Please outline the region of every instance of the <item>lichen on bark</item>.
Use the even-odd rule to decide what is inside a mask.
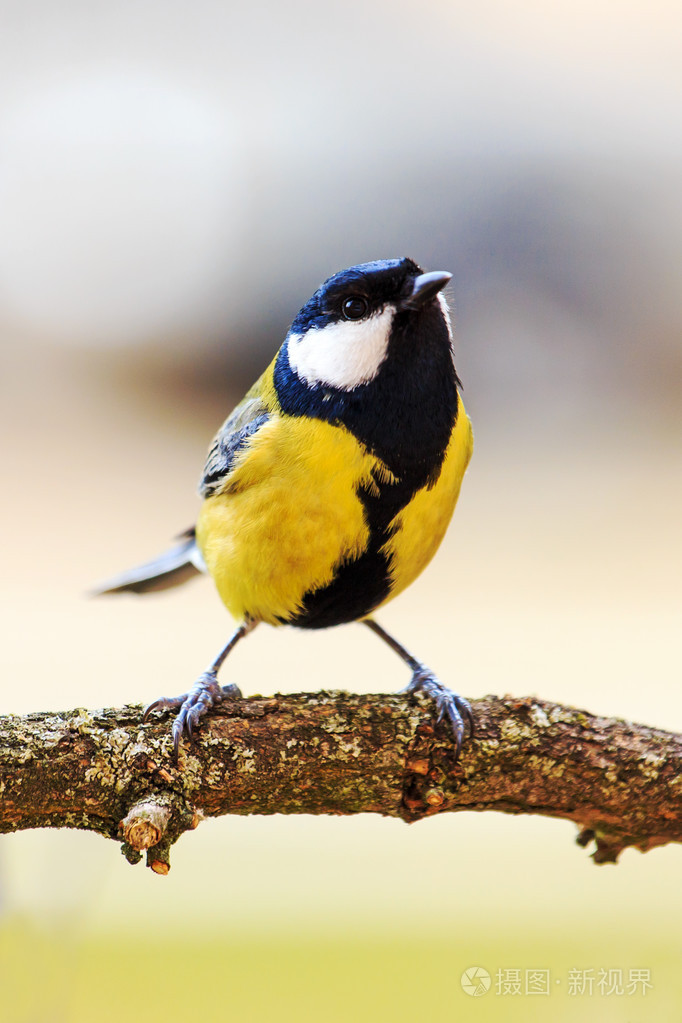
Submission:
[[[579,844],[595,843],[595,862],[613,862],[627,845],[644,850],[682,838],[682,737],[532,698],[489,697],[473,702],[477,735],[466,743],[458,762],[447,726],[436,723],[427,698],[323,692],[226,702],[203,721],[195,744],[182,743],[178,762],[174,763],[168,716],[159,715],[143,725],[140,707],[0,717],[0,832],[43,827],[68,827],[94,831],[121,843],[125,857],[136,863],[146,851],[147,863],[156,873],[168,873],[171,844],[206,817],[227,814],[333,814],[378,813],[412,822],[437,813],[467,810],[538,814],[569,819],[580,825]]]

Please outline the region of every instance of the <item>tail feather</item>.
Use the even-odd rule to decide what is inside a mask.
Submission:
[[[128,592],[142,594],[168,589],[182,584],[206,570],[201,554],[196,544],[194,528],[182,534],[182,542],[169,549],[154,559],[124,572],[95,587],[91,592],[94,596]]]

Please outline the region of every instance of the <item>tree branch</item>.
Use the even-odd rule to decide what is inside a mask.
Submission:
[[[595,862],[613,862],[626,846],[648,849],[682,838],[682,737],[616,719],[609,719],[533,698],[489,697],[473,702],[477,736],[465,746],[458,764],[447,727],[436,724],[427,698],[322,692],[226,702],[202,722],[195,746],[183,743],[178,764],[174,765],[168,715],[158,716],[143,726],[139,707],[64,713],[38,713],[0,718],[0,833],[39,827],[67,827],[91,830],[122,842],[123,853],[134,863],[147,851],[147,864],[158,873],[168,873],[170,845],[207,815],[288,813],[331,814],[379,813],[412,822],[438,813],[468,809],[537,814],[574,820],[580,827],[579,844],[596,843]]]

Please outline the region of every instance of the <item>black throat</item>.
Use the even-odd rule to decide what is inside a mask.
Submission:
[[[458,382],[452,358],[449,333],[439,308],[421,310],[418,317],[408,313],[398,314],[394,320],[388,356],[374,380],[349,392],[323,385],[309,386],[291,369],[286,344],[282,347],[274,369],[274,383],[283,413],[317,418],[347,429],[389,468],[396,481],[387,483],[375,475],[372,487],[358,486],[357,494],[363,506],[369,534],[368,546],[358,558],[340,565],[331,584],[306,594],[301,611],[287,622],[302,628],[322,628],[352,621],[371,613],[389,595],[391,584],[391,564],[384,547],[395,527],[394,519],[419,489],[437,482],[458,412]]]
[[[275,366],[274,382],[279,402],[284,413],[295,416],[308,416],[346,427],[368,450],[382,460],[397,478],[415,490],[437,478],[457,415],[458,407],[457,378],[452,358],[449,335],[440,308],[433,306],[418,314],[398,313],[393,324],[388,356],[373,380],[348,391],[320,384],[313,386],[300,379],[290,366],[286,344],[282,347]]]

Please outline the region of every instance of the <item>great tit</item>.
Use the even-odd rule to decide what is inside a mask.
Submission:
[[[214,661],[183,696],[157,699],[145,709],[145,720],[153,710],[171,708],[178,711],[172,727],[176,757],[183,733],[190,736],[206,711],[224,699],[242,696],[236,685],[220,686],[216,674],[233,646],[262,622],[316,630],[359,620],[383,640],[409,665],[413,676],[405,692],[422,690],[434,699],[439,719],[449,719],[459,755],[466,724],[474,731],[470,704],[447,688],[372,618],[373,612],[408,586],[432,558],[450,521],[473,446],[472,428],[459,394],[448,309],[441,291],[452,277],[443,271],[425,272],[410,258],[372,261],[345,269],[326,280],[298,313],[273,361],[221,427],[210,446],[199,488],[203,501],[196,528],[182,534],[181,542],[156,559],[106,582],[97,593],[145,593],[177,585],[199,572],[208,572],[238,627]]]

